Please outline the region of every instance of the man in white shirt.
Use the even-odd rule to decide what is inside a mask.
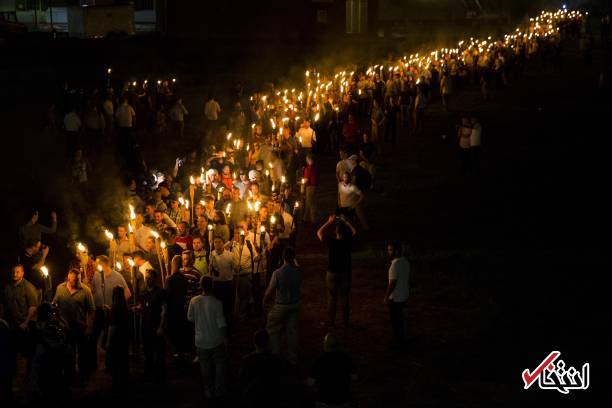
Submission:
[[[153,236],[153,230],[143,224],[143,216],[141,212],[136,214],[134,234],[134,239],[136,246],[143,250],[146,247],[148,238]]]
[[[236,293],[238,297],[238,315],[240,319],[246,318],[252,289],[252,283],[251,279],[255,267],[256,249],[252,242],[246,235],[246,231],[242,228],[238,226],[234,230],[234,234],[233,239],[226,244],[226,250],[230,252],[234,259],[234,263],[236,270]]]
[[[215,129],[218,121],[218,117],[221,111],[220,106],[213,96],[211,95],[208,100],[205,104],[204,108],[204,112],[206,121],[206,133],[211,132]]]
[[[170,111],[170,119],[172,120],[177,136],[182,139],[184,130],[184,119],[185,115],[188,115],[188,111],[182,103],[182,99],[180,97]]]
[[[222,302],[228,328],[230,331],[234,309],[234,302],[235,298],[234,289],[235,263],[233,255],[230,251],[225,250],[223,237],[218,236],[214,238],[214,249],[210,256],[210,270],[214,285],[214,292],[216,297]]]
[[[195,325],[195,344],[200,365],[206,398],[220,397],[226,393],[226,374],[228,361],[227,350],[227,341],[226,322],[224,316],[222,303],[212,295],[213,282],[210,277],[202,277],[200,284],[203,293],[192,298],[188,306],[187,319]],[[213,385],[213,367],[215,371],[214,376],[215,381]]]
[[[310,127],[310,123],[308,120],[304,120],[301,125],[300,129],[296,133],[295,137],[299,142],[300,164],[305,159],[306,155],[312,152],[313,142],[316,143],[317,142],[316,135],[315,131]]]
[[[363,194],[351,181],[351,174],[347,171],[342,176],[342,181],[338,185],[338,206],[340,211],[346,214],[351,218],[353,218],[356,208],[363,199]]]
[[[388,285],[384,301],[388,305],[394,341],[399,344],[405,340],[405,323],[403,314],[403,310],[409,295],[409,281],[410,265],[408,261],[402,254],[402,243],[395,241],[388,244],[387,250],[392,260],[388,273]]]
[[[73,154],[78,147],[79,143],[79,135],[82,125],[82,123],[78,115],[73,108],[64,116],[63,122],[63,126],[65,131],[66,137],[66,146],[68,154]]]
[[[117,109],[115,115],[116,123],[117,127],[122,128],[130,128],[134,127],[135,122],[136,114],[132,106],[128,104],[128,100],[124,97],[121,104]]]
[[[263,311],[261,302],[264,290],[267,266],[266,252],[270,250],[271,244],[271,238],[267,230],[261,231],[261,225],[257,225],[254,229],[246,234],[247,239],[253,242],[255,248],[254,267],[254,272],[252,276],[252,286],[253,310],[255,315],[260,315]],[[247,231],[247,221],[240,222],[240,227]]]

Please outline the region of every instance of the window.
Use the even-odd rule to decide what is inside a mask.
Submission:
[[[324,24],[328,23],[328,14],[327,10],[317,10],[317,22],[320,23]]]
[[[367,20],[368,0],[346,0],[346,33],[351,34],[362,34],[367,32]]]

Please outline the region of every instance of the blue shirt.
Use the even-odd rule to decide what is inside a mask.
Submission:
[[[111,307],[112,303],[112,292],[115,287],[120,286],[124,288],[124,292],[128,290],[128,286],[125,280],[121,274],[113,270],[108,277],[105,277],[104,288],[104,292],[102,289],[101,274],[98,270],[94,275],[92,287],[92,291],[94,296],[94,301],[96,308],[102,307],[105,304]]]
[[[299,302],[302,279],[302,271],[299,267],[286,263],[274,272],[270,281],[270,287],[276,290],[276,296],[275,300],[277,304],[294,304]]]

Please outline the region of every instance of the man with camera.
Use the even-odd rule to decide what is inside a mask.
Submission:
[[[335,326],[337,297],[339,297],[343,308],[343,317],[344,325],[350,327],[350,301],[349,303],[352,275],[352,261],[351,257],[352,245],[351,239],[356,233],[356,229],[348,219],[343,215],[338,216],[334,215],[330,215],[326,223],[319,228],[317,235],[320,241],[327,244],[329,251],[329,259],[327,275],[328,297],[328,326],[331,327]],[[329,236],[325,235],[326,231],[333,225],[334,229],[333,235]]]

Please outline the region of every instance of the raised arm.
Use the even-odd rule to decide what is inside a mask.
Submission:
[[[334,222],[335,218],[335,216],[331,214],[325,224],[322,225],[317,231],[317,236],[321,242],[322,241],[324,240],[324,233],[327,228]]]

